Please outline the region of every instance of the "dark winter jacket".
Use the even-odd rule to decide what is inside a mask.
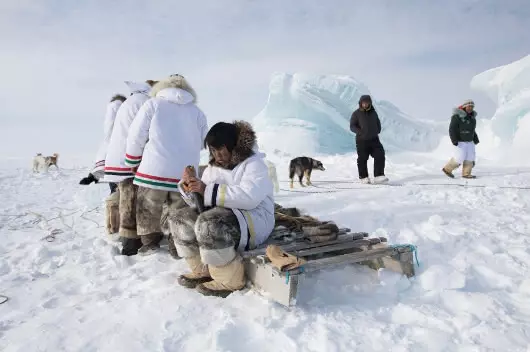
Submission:
[[[449,135],[452,142],[455,146],[460,142],[473,142],[478,145],[479,141],[478,136],[475,130],[476,128],[476,112],[474,111],[470,114],[466,113],[462,108],[456,108],[453,110],[453,114],[449,128]]]
[[[353,112],[350,121],[350,130],[356,134],[356,139],[361,140],[371,140],[376,138],[381,131],[381,124],[377,113],[373,107],[371,100],[369,96],[362,96],[359,102],[359,108]],[[361,101],[366,101],[370,102],[370,106],[368,110],[363,109],[361,106]]]

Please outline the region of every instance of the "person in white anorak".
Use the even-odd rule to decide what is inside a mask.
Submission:
[[[149,92],[156,81],[149,80],[145,82],[135,82],[125,81],[130,90],[130,95],[127,99],[120,107],[116,115],[114,126],[109,142],[107,153],[105,158],[104,177],[103,181],[108,182],[114,182],[118,184],[119,197],[117,197],[119,213],[119,236],[121,237],[123,246],[121,253],[128,256],[137,254],[138,250],[141,246],[141,241],[137,234],[136,217],[136,199],[137,187],[133,183],[134,173],[131,167],[125,163],[125,154],[127,139],[129,133],[129,129],[138,112],[142,106],[149,98]]]
[[[183,170],[188,166],[193,166],[198,169],[200,154],[208,128],[206,117],[196,104],[197,97],[194,90],[183,76],[176,74],[155,84],[150,92],[151,98],[144,103],[133,122],[128,133],[126,150],[123,156],[127,167],[133,168],[135,172],[133,184],[138,187],[136,210],[136,220],[137,232],[142,244],[138,251],[140,255],[151,254],[159,248],[159,243],[163,236],[161,225],[162,216],[165,206],[169,215],[186,205],[180,194],[178,187]]]
[[[94,166],[88,176],[82,179],[78,184],[84,185],[88,185],[92,183],[97,183],[104,178],[104,172],[105,160],[109,143],[113,129],[116,116],[118,109],[126,99],[126,97],[120,94],[115,94],[107,105],[104,121],[103,133],[104,132],[103,140],[100,145],[96,155]],[[115,192],[118,184],[110,182],[109,185],[111,193]]]

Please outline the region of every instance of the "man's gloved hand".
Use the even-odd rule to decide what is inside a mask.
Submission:
[[[79,183],[81,185],[88,185],[92,183],[93,182],[98,183],[98,181],[94,176],[92,173],[89,173],[88,177],[83,178]]]
[[[458,146],[458,142],[453,142],[451,143],[455,146]]]

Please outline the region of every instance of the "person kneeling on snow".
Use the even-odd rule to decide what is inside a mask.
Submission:
[[[275,226],[274,211],[273,186],[268,174],[268,168],[264,160],[265,155],[257,151],[256,136],[250,124],[242,120],[231,123],[219,122],[210,129],[205,139],[205,144],[210,150],[210,161],[200,180],[192,176],[186,170],[180,185],[185,201],[191,205],[187,192],[196,192],[203,195],[206,210],[199,215],[194,207],[186,207],[171,215],[169,223],[177,251],[188,263],[191,272],[180,276],[178,280],[179,284],[188,288],[194,288],[203,295],[225,297],[234,291],[242,289],[245,285],[244,265],[238,251],[253,249],[267,239]]]
[[[104,177],[105,161],[109,142],[113,131],[114,123],[118,110],[126,99],[126,97],[117,93],[111,99],[107,106],[104,122],[104,138],[97,152],[96,159],[94,167],[87,177],[84,178],[78,183],[82,185],[88,185],[93,182],[97,183]],[[110,181],[109,185],[111,193],[114,193],[117,189],[118,185]]]
[[[163,237],[162,221],[165,203],[168,213],[187,206],[180,194],[178,187],[180,181],[178,177],[187,165],[198,166],[203,142],[208,130],[206,117],[196,104],[196,92],[182,75],[173,75],[155,84],[150,92],[151,98],[142,105],[129,129],[124,163],[135,170],[134,185],[138,186],[136,206],[137,233],[143,246],[137,250],[139,255],[151,254],[158,250],[160,241]]]
[[[383,183],[388,181],[384,173],[385,165],[385,151],[378,136],[381,131],[381,124],[378,115],[373,106],[371,97],[368,95],[362,95],[359,101],[359,108],[353,112],[350,121],[350,130],[356,134],[356,146],[358,158],[357,157],[358,172],[361,183],[370,183],[368,172],[367,164],[370,154],[374,159],[374,183]]]
[[[474,111],[474,102],[471,100],[467,100],[460,106],[454,109],[449,128],[449,134],[452,144],[456,147],[455,154],[444,167],[442,170],[447,176],[454,178],[453,171],[463,164],[462,173],[462,178],[475,178],[471,173],[475,163],[475,145],[479,143],[479,139],[475,130],[476,126],[476,111]]]

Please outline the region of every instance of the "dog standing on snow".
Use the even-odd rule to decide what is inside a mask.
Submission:
[[[55,153],[51,156],[44,156],[43,157],[41,153],[38,153],[33,159],[33,172],[38,172],[43,169],[48,172],[49,167],[53,165],[58,169],[58,160],[59,154]]]
[[[268,168],[268,174],[274,186],[274,192],[277,193],[279,192],[279,186],[275,164],[270,161],[265,159],[265,162]]]
[[[295,175],[298,176],[300,185],[304,188],[304,184],[302,182],[304,175],[306,178],[306,185],[308,186],[312,185],[311,182],[311,175],[313,170],[326,171],[322,163],[322,162],[312,158],[303,156],[304,157],[298,157],[291,160],[289,166],[289,170],[290,188],[294,188],[294,183],[293,185]]]

